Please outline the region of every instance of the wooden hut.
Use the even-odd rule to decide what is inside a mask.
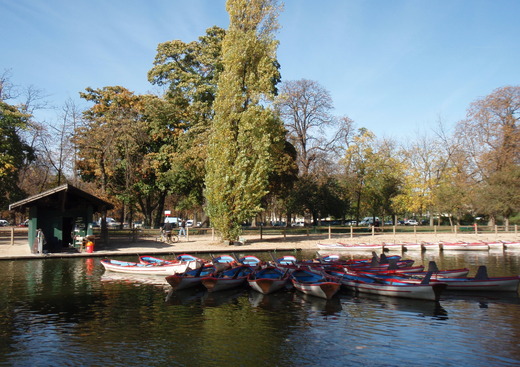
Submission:
[[[29,213],[28,242],[32,253],[46,253],[61,252],[65,249],[75,245],[76,239],[92,234],[93,213],[102,213],[114,208],[112,204],[94,196],[69,184],[65,184],[55,188],[27,198],[9,205],[9,209]]]

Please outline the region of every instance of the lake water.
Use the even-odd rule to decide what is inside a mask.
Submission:
[[[354,294],[343,292],[330,301],[305,296],[293,290],[264,296],[246,288],[211,294],[198,289],[169,294],[169,287],[162,277],[136,277],[105,273],[98,259],[73,258],[18,261],[0,261],[0,366],[7,366],[345,366],[405,366],[416,364],[423,366],[520,366],[520,301],[517,293],[471,295],[446,292],[439,303]],[[468,267],[473,275],[478,265],[487,265],[490,276],[520,275],[520,251],[514,252],[478,252],[405,254],[403,258],[412,258],[419,264],[427,265],[429,260],[436,260],[440,269]],[[299,257],[312,258],[314,253],[302,253]],[[269,261],[268,254],[255,254]]]

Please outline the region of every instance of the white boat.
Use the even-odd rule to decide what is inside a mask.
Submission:
[[[423,250],[427,251],[436,250],[434,251],[440,250],[440,246],[439,243],[431,242],[422,242],[422,246]]]
[[[122,261],[110,259],[104,259],[99,262],[104,266],[105,270],[110,271],[123,273],[155,275],[170,275],[176,273],[182,273],[189,269],[196,269],[203,265],[198,261],[181,261],[169,264],[160,265],[136,263],[134,262]]]
[[[423,249],[423,244],[421,243],[410,243],[406,242],[402,244],[404,250],[409,251],[422,251]]]
[[[404,298],[438,301],[442,292],[446,288],[446,284],[441,283],[429,284],[429,278],[431,273],[417,284],[409,283],[402,281],[393,281],[389,282],[381,280],[375,277],[364,276],[356,273],[347,271],[343,272],[337,271],[329,271],[329,274],[338,277],[342,285],[351,290],[356,292],[372,294],[395,297]]]
[[[403,244],[395,243],[383,243],[383,250],[392,251],[400,251],[402,252],[404,248]]]
[[[504,248],[504,243],[500,241],[495,241],[491,242],[487,242],[487,244],[490,250],[503,250]]]
[[[501,277],[484,279],[468,278],[455,278],[451,279],[445,278],[438,280],[447,284],[447,290],[464,291],[482,291],[507,292],[505,291],[513,292],[517,292],[520,281],[520,277],[516,276],[517,277]]]
[[[446,284],[448,291],[454,290],[455,291],[475,291],[498,292],[517,292],[520,282],[520,276],[496,277],[488,277],[486,266],[479,266],[475,277],[457,278],[448,278],[430,279],[431,284],[441,283]],[[410,278],[405,282],[416,283],[420,281],[416,279]]]
[[[520,249],[520,242],[518,241],[504,241],[503,244],[505,249],[508,250],[516,250]]]
[[[444,251],[448,250],[471,251],[487,251],[489,250],[489,246],[485,243],[481,242],[475,242],[471,243],[465,242],[440,242],[441,249]]]
[[[342,251],[376,251],[380,252],[383,251],[383,244],[367,244],[363,243],[357,244],[347,244],[341,243],[329,244],[317,243],[317,247],[323,250]]]

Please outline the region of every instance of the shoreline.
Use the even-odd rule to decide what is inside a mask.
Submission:
[[[65,252],[45,254],[31,254],[27,240],[18,240],[13,245],[0,243],[0,260],[34,259],[80,257],[100,257],[134,255],[160,255],[185,253],[202,254],[239,252],[318,251],[317,243],[331,244],[339,242],[349,244],[363,243],[378,244],[388,243],[447,242],[482,242],[505,241],[520,241],[520,235],[516,233],[463,234],[447,233],[389,234],[383,233],[381,234],[359,234],[352,237],[344,234],[336,235],[308,235],[289,236],[285,237],[278,235],[265,235],[261,238],[244,236],[245,244],[239,245],[232,245],[203,236],[191,236],[188,241],[183,241],[172,244],[168,244],[151,239],[145,239],[135,242],[114,240],[107,246],[91,253],[81,252]],[[341,254],[361,253],[361,251],[340,251]],[[371,254],[368,250],[363,253]]]

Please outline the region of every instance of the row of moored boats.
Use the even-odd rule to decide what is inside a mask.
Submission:
[[[468,242],[462,241],[450,242],[441,241],[437,242],[414,242],[392,243],[380,243],[376,244],[370,243],[358,243],[354,244],[340,243],[327,244],[325,243],[318,243],[317,246],[320,250],[346,251],[419,251],[434,250],[447,251],[451,250],[464,251],[477,251],[500,250],[520,250],[520,241],[484,241]]]
[[[138,262],[103,259],[101,263],[107,271],[136,274],[163,275],[174,291],[200,286],[205,287],[209,293],[248,285],[256,291],[265,294],[292,288],[309,295],[326,299],[330,299],[343,288],[359,293],[366,293],[396,297],[438,301],[444,291],[485,291],[518,292],[520,276],[498,277],[488,277],[486,266],[481,266],[474,277],[468,277],[469,269],[465,268],[446,270],[439,270],[433,261],[429,263],[427,269],[422,265],[414,266],[414,260],[406,260],[397,255],[387,256],[383,253],[379,257],[374,251],[372,257],[367,259],[345,260],[336,255],[321,256],[312,260],[297,260],[295,256],[288,255],[265,262],[253,255],[249,255],[239,258],[229,255],[223,255],[207,260],[187,254],[179,255],[172,261],[149,256],[140,256]]]

